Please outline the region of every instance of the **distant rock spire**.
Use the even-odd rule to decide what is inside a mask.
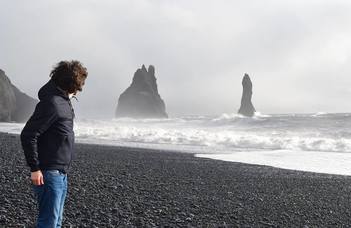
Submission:
[[[158,92],[157,81],[155,74],[155,67],[151,65],[146,69],[145,65],[141,65],[143,66],[135,72],[132,83],[120,96],[118,102],[116,113],[116,117],[148,118],[167,118],[168,116],[166,112],[165,104]]]
[[[252,83],[250,78],[248,74],[246,72],[245,74],[242,81],[243,91],[241,101],[241,105],[239,110],[238,113],[243,115],[245,116],[252,117],[256,111],[253,105],[251,100],[252,98]]]

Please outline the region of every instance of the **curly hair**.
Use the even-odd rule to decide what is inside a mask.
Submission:
[[[50,74],[51,79],[53,80],[56,85],[57,86],[63,90],[71,94],[72,93],[76,95],[77,91],[82,91],[82,88],[88,75],[87,69],[78,61],[74,60],[71,61],[61,61],[56,65],[54,67]]]

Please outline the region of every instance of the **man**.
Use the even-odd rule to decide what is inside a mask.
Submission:
[[[79,90],[81,92],[88,74],[87,70],[79,61],[60,61],[54,68],[50,74],[51,79],[39,91],[38,96],[40,101],[37,105],[33,114],[26,124],[21,134],[21,140],[26,160],[31,172],[31,179],[37,199],[39,212],[37,220],[37,227],[53,228],[61,227],[63,210],[67,189],[67,173],[71,163],[73,154],[74,135],[73,128],[74,111],[70,100]]]

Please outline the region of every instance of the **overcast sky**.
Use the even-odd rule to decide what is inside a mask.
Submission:
[[[59,61],[75,59],[79,60],[88,68],[89,74],[83,93],[79,94],[79,102],[74,104],[79,116],[112,116],[116,107],[119,95],[130,85],[134,73],[142,64],[155,66],[159,91],[166,104],[167,112],[172,116],[191,114],[217,114],[238,112],[242,92],[241,81],[246,71],[253,81],[253,104],[260,113],[351,112],[351,1],[347,0],[203,0],[37,0],[0,0],[0,68],[4,70],[14,84],[29,95],[36,97],[38,89],[47,81],[52,66]]]

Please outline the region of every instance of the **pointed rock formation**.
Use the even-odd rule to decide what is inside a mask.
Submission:
[[[251,100],[252,98],[252,83],[250,78],[248,74],[245,73],[245,74],[242,81],[243,90],[241,102],[241,106],[238,112],[238,113],[243,115],[245,116],[252,117],[256,111],[253,105]]]
[[[6,75],[4,71],[0,69],[0,122],[8,122],[12,121],[19,122],[25,122],[30,116],[33,112],[36,104],[37,104],[37,100],[36,100],[21,92],[18,88],[14,86]]]
[[[116,113],[116,117],[148,118],[167,118],[168,116],[165,109],[165,104],[159,95],[156,80],[155,74],[155,70],[154,66],[150,65],[148,71],[143,64],[142,68],[137,70],[134,75],[132,83],[120,96],[118,102]]]

